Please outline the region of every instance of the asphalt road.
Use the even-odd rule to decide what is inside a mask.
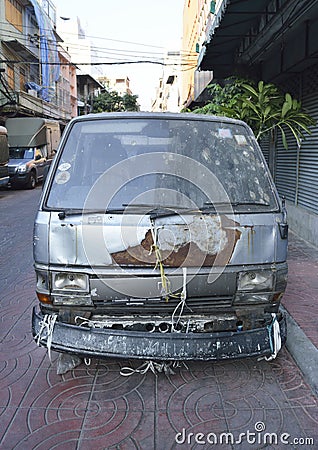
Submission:
[[[19,279],[24,280],[26,274],[30,274],[32,271],[33,258],[32,253],[32,240],[33,224],[39,199],[42,192],[42,188],[40,184],[33,190],[28,190],[0,189],[0,212],[1,222],[0,227],[1,231],[0,248],[1,273],[4,277],[1,276],[1,290],[9,286],[15,285]]]
[[[51,364],[45,349],[37,347],[31,335],[31,310],[36,301],[32,254],[32,234],[33,222],[41,192],[41,185],[34,190],[0,190],[0,260],[1,264],[0,289],[0,450],[95,449],[146,449],[166,450],[171,449],[261,449],[312,449],[318,446],[318,402],[290,354],[284,348],[277,358],[270,362],[248,359],[215,363],[192,362],[176,370],[174,374],[136,373],[129,377],[120,376],[120,369],[128,365],[127,361],[92,361],[90,366],[82,365],[62,376],[56,374],[56,353]]]

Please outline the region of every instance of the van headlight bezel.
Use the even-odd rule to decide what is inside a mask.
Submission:
[[[269,269],[261,270],[244,271],[239,273],[237,283],[237,292],[260,292],[265,291],[269,292],[273,291],[275,284],[275,273]]]
[[[52,293],[71,293],[73,294],[78,293],[82,293],[89,294],[89,278],[87,274],[74,272],[52,272],[51,277],[51,287]]]

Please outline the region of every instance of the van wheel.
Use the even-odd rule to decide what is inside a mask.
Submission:
[[[28,189],[34,189],[36,185],[36,178],[34,172],[31,172],[30,175],[27,185]]]

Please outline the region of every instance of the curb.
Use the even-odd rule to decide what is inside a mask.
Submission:
[[[316,347],[305,334],[297,323],[285,308],[281,306],[282,312],[286,315],[287,327],[287,336],[286,347],[302,372],[306,381],[311,387],[315,394],[318,396],[318,373],[317,369],[318,365],[318,350]]]

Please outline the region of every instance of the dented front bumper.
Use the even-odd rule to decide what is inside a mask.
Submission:
[[[274,336],[272,327],[264,327],[246,331],[234,332],[199,333],[154,333],[83,327],[56,321],[49,334],[43,325],[44,315],[33,308],[32,325],[33,335],[39,345],[47,347],[59,352],[74,354],[84,357],[107,358],[116,357],[120,358],[164,361],[181,360],[214,360],[231,359],[255,356],[269,356],[273,354]],[[282,346],[286,340],[286,321],[284,316],[280,315],[278,319]]]

